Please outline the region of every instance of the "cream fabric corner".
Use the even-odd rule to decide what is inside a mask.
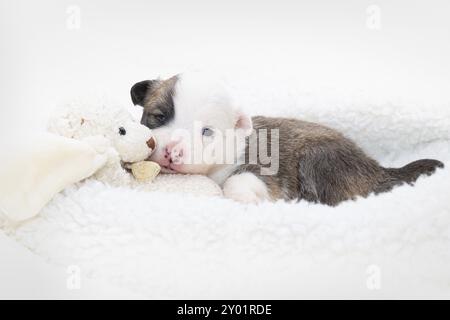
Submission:
[[[14,222],[19,222],[33,217],[59,192],[69,185],[84,179],[96,172],[106,161],[106,157],[97,153],[90,145],[84,142],[46,133],[26,135],[7,144],[3,143],[4,156],[2,156],[0,168],[0,210],[7,220]]]

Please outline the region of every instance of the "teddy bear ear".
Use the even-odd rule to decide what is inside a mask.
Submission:
[[[70,138],[74,138],[76,134],[79,130],[85,123],[86,119],[78,116],[67,114],[57,114],[51,118],[48,124],[48,130],[53,133],[54,133]]]
[[[157,80],[145,80],[137,83],[133,85],[130,91],[131,98],[134,105],[137,105],[144,106],[144,101],[146,97],[151,91],[155,84],[156,84]]]

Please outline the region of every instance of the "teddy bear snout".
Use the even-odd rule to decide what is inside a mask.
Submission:
[[[154,137],[150,138],[147,142],[147,146],[152,150],[155,150],[156,146],[156,139],[155,141]]]

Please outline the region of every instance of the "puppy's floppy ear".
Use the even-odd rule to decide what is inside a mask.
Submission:
[[[144,80],[133,85],[130,91],[131,98],[134,105],[138,105],[143,106],[146,95],[151,92],[152,88],[155,84],[157,80]]]
[[[236,116],[235,129],[238,130],[243,133],[244,136],[249,136],[252,134],[253,130],[253,125],[252,120],[248,115],[243,112],[239,110],[236,112]]]

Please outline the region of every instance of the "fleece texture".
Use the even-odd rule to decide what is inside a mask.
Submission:
[[[251,87],[234,86],[235,91],[241,98],[241,103],[250,114],[289,116],[322,123],[334,127],[353,139],[384,166],[401,166],[420,158],[438,158],[447,166],[431,177],[419,179],[415,186],[401,186],[389,193],[346,202],[334,208],[303,202],[284,202],[244,205],[222,198],[156,190],[152,192],[112,186],[93,180],[69,187],[53,199],[36,218],[18,227],[4,230],[14,239],[52,264],[61,266],[76,265],[90,279],[99,280],[146,298],[450,298],[450,104],[446,101],[435,104],[418,102],[411,103],[404,99],[381,99],[358,92],[332,92],[325,89],[313,90],[270,88],[262,90],[254,82]]]

